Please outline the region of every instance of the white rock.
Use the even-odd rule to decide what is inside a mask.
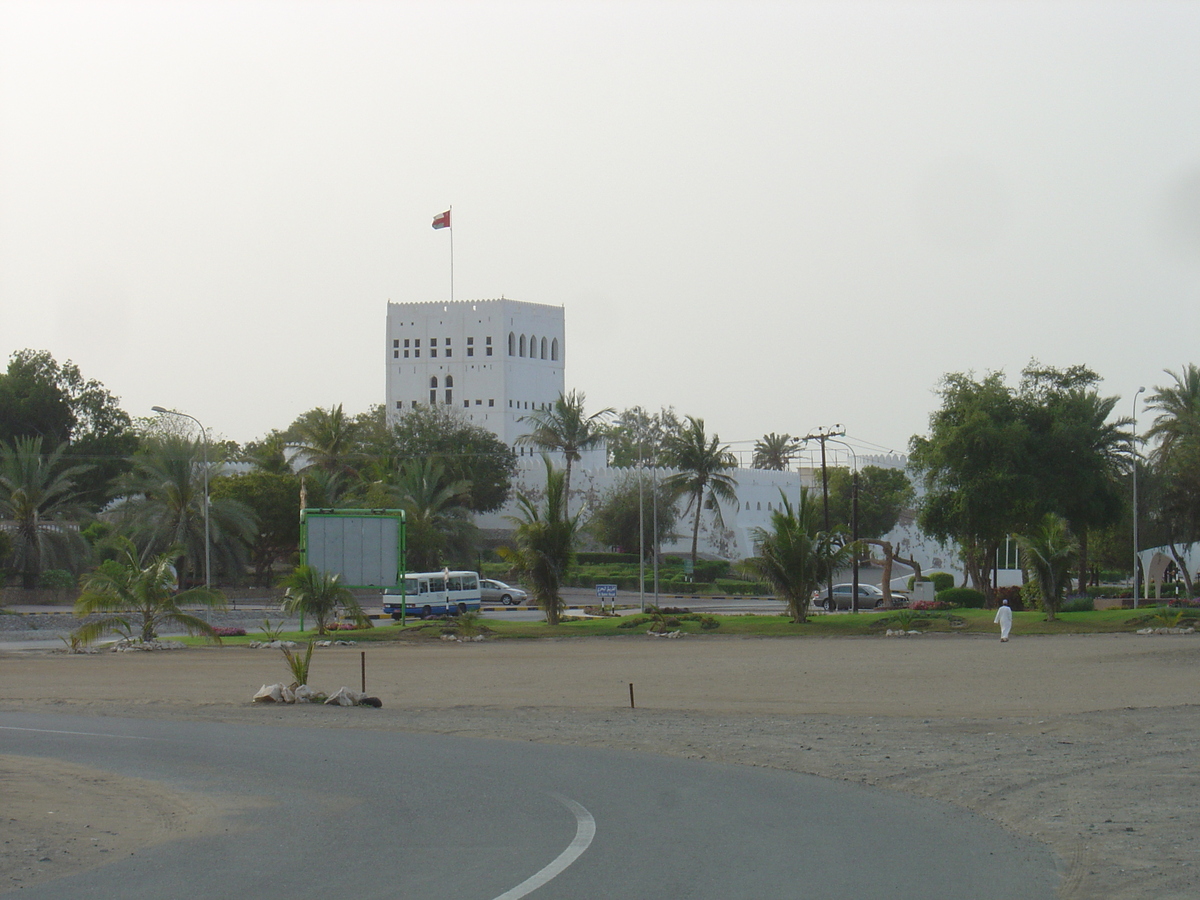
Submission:
[[[253,702],[273,702],[277,703],[283,701],[283,685],[278,683],[270,685],[263,685],[253,698]]]
[[[306,685],[298,685],[294,691],[294,695],[296,703],[308,703],[313,702],[313,698],[318,694]]]
[[[325,705],[358,706],[367,695],[361,692],[355,691],[347,687],[343,686],[325,701]]]

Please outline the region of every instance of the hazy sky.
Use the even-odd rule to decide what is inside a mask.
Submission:
[[[454,205],[455,299],[508,298],[565,306],[567,386],[584,390],[592,407],[667,406],[700,417],[727,442],[842,423],[859,448],[905,449],[910,435],[925,431],[943,372],[1004,370],[1014,377],[1028,361],[1094,367],[1128,416],[1136,386],[1165,383],[1163,372],[1200,358],[1200,3],[630,2],[0,2],[0,362],[18,348],[46,349],[103,382],[135,416],[158,403],[196,415],[216,434],[248,441],[318,405],[358,412],[383,400],[386,302],[448,299],[450,234],[430,228],[433,216]]]

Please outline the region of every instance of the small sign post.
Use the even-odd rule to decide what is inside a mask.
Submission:
[[[596,594],[602,611],[606,599],[608,600],[611,608],[615,611],[615,602],[617,594],[617,585],[613,584],[597,584],[595,587]]]

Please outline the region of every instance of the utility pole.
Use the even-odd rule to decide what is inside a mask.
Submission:
[[[820,442],[821,452],[822,488],[824,516],[824,529],[827,534],[830,529],[830,520],[826,452],[826,441],[846,435],[843,425],[835,424],[832,428],[820,427],[814,432],[799,439],[804,442],[815,440]],[[833,599],[832,590],[833,584],[831,571],[827,584],[827,601],[832,612],[833,609]]]

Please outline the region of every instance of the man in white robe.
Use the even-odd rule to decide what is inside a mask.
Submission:
[[[1001,642],[1008,642],[1012,624],[1012,611],[1008,604],[1008,600],[1004,599],[997,611],[994,622],[1000,624],[1000,638]]]

